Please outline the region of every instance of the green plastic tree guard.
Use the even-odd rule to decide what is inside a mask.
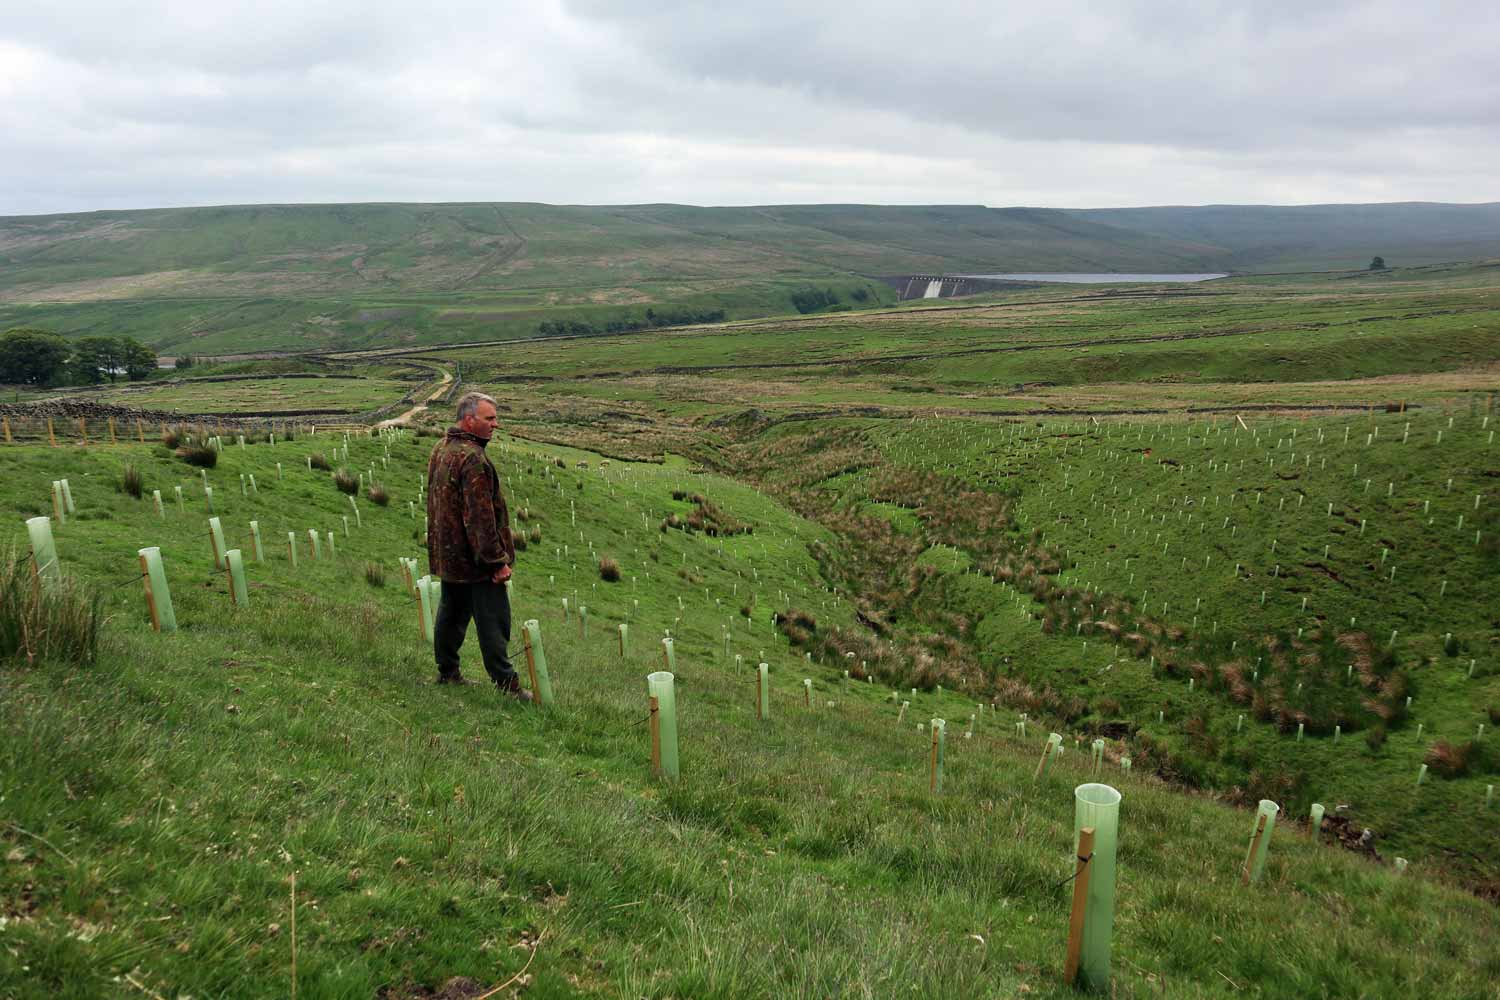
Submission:
[[[628,653],[628,624],[622,623],[618,625],[620,655],[623,659]]]
[[[212,514],[214,510],[213,503],[213,490],[211,486],[204,486],[204,493],[207,513]]]
[[[675,679],[673,673],[666,671],[658,671],[647,675],[648,695],[654,702],[653,709],[655,737],[653,749],[653,763],[658,774],[673,779],[679,777],[678,737],[675,704]]]
[[[1494,784],[1487,784],[1486,788],[1485,807],[1487,810],[1491,807],[1494,797]]]
[[[258,563],[264,563],[264,555],[261,536],[258,521],[252,520],[250,524],[252,543],[252,551],[254,559]]]
[[[64,478],[60,480],[62,492],[68,515],[76,515],[76,510],[68,479]]]
[[[227,547],[225,541],[222,525],[219,517],[213,516],[208,519],[209,532],[212,552],[216,568],[221,570],[225,569],[225,554]]]
[[[311,544],[312,555],[315,560],[320,560],[322,557],[322,547],[320,538],[317,530],[309,528],[308,534]]]
[[[1105,743],[1104,739],[1095,739],[1091,746],[1092,752],[1093,768],[1096,774],[1097,774],[1101,767],[1104,759]]]
[[[760,662],[757,669],[758,677],[758,718],[763,721],[768,719],[770,714],[769,693],[769,665],[764,662]]]
[[[669,637],[663,637],[662,642],[664,661],[668,669],[668,673],[675,674],[676,667],[675,660],[675,652],[673,640]]]
[[[1127,772],[1131,770],[1132,762],[1131,758],[1127,757],[1122,757],[1120,761],[1122,769]]]
[[[335,537],[334,532],[330,531],[326,533],[326,538],[328,549],[329,558],[331,559],[336,557]]]
[[[1105,784],[1089,783],[1075,787],[1075,818],[1073,853],[1077,856],[1080,832],[1087,826],[1094,829],[1094,845],[1090,862],[1079,968],[1079,979],[1087,989],[1101,991],[1109,989],[1112,926],[1115,894],[1118,829],[1118,813],[1121,796],[1117,790]]]
[[[175,616],[159,547],[149,547],[137,550],[141,562],[145,591],[154,629],[160,632],[171,632],[176,630]]]
[[[1325,812],[1325,807],[1320,803],[1315,803],[1311,805],[1310,816],[1310,826],[1312,831],[1315,836],[1320,832]]]
[[[580,603],[579,610],[580,638],[586,640],[588,632],[588,608]]]
[[[239,478],[241,487],[242,497],[248,497],[249,493],[247,480],[245,473],[240,473]]]
[[[164,518],[164,508],[160,490],[153,490],[153,502],[155,510],[159,518]]]
[[[435,623],[441,601],[441,579],[437,577],[429,577],[427,582],[428,600],[426,607],[426,612],[428,620],[428,633],[435,633]]]
[[[298,564],[296,534],[294,531],[287,531],[287,537],[289,561],[292,568],[296,568]]]
[[[417,593],[419,612],[423,637],[430,644],[434,638],[433,629],[434,611],[431,607],[432,601],[432,595],[429,586],[432,577],[423,575],[417,582]]]
[[[60,565],[49,518],[44,515],[28,519],[26,523],[32,551],[33,569],[38,579],[49,582],[61,581]]]
[[[931,744],[930,785],[930,792],[934,794],[942,793],[945,747],[946,721],[940,718],[933,718],[930,723],[932,735]]]
[[[523,625],[526,636],[527,647],[529,651],[530,663],[535,672],[535,693],[539,703],[543,707],[550,706],[553,702],[553,695],[548,668],[543,646],[539,621],[535,619],[529,619]]]
[[[240,549],[230,549],[225,554],[225,560],[228,570],[230,581],[230,589],[233,602],[236,607],[248,607],[248,590],[246,584],[242,557]]]
[[[1256,824],[1252,831],[1252,836],[1245,863],[1245,873],[1243,881],[1247,884],[1257,882],[1261,877],[1268,854],[1279,806],[1271,800],[1260,800],[1256,816]]]
[[[1051,732],[1044,747],[1034,779],[1039,779],[1046,771],[1051,759],[1061,751],[1062,736]]]
[[[52,494],[54,514],[60,526],[65,525],[67,520],[67,508],[62,494],[61,479],[52,482]]]
[[[1418,786],[1422,785],[1425,781],[1428,769],[1428,765],[1424,763],[1421,764],[1417,775],[1416,782]]]

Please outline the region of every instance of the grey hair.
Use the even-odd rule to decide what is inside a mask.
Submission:
[[[468,392],[459,399],[457,407],[457,419],[461,421],[476,412],[481,402],[488,402],[493,405],[497,405],[494,399],[488,395],[477,392]]]

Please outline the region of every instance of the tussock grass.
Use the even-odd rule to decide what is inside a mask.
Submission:
[[[142,499],[144,491],[144,485],[143,478],[138,468],[132,464],[126,464],[121,474],[120,491],[136,499]]]
[[[352,496],[358,492],[359,486],[358,478],[345,467],[340,467],[333,472],[332,477],[334,484],[339,491]]]
[[[69,576],[54,582],[44,582],[36,576],[30,554],[12,548],[0,557],[0,659],[13,658],[31,665],[48,662],[90,664],[97,657],[102,619],[100,597],[86,585]]]
[[[190,465],[203,468],[213,468],[217,466],[219,457],[217,449],[207,444],[190,444],[176,448],[175,456]]]

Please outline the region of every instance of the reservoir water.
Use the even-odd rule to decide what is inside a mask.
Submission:
[[[1225,277],[1224,273],[1133,274],[1118,273],[998,273],[994,274],[969,274],[953,276],[961,278],[1065,283],[1120,283],[1143,282],[1197,282]]]

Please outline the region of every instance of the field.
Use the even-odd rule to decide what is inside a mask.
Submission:
[[[413,600],[394,569],[397,555],[417,555],[419,525],[408,514],[428,441],[351,439],[349,463],[391,484],[390,507],[361,502],[357,525],[346,498],[301,459],[341,444],[322,438],[228,449],[208,478],[231,545],[251,553],[248,520],[260,522],[266,562],[249,561],[249,604],[235,609],[210,553],[200,477],[159,448],[12,451],[3,501],[13,522],[45,510],[48,478],[68,475],[78,512],[55,532],[68,576],[98,588],[107,620],[96,664],[16,663],[6,669],[4,900],[0,977],[11,996],[286,994],[295,971],[300,996],[425,996],[446,984],[470,997],[523,971],[526,996],[823,994],[1060,995],[1072,786],[1090,775],[1087,751],[1071,746],[1041,780],[1032,777],[1044,730],[1015,734],[1016,711],[935,687],[891,701],[889,684],[842,680],[843,660],[809,662],[769,628],[769,608],[808,608],[824,634],[853,629],[853,608],[817,584],[813,554],[831,536],[743,486],[674,462],[646,467],[512,440],[495,446],[513,501],[542,536],[523,553],[515,618],[541,621],[557,706],[548,712],[503,706],[489,690],[433,688]],[[1403,875],[1309,838],[1290,807],[1277,827],[1266,877],[1249,890],[1238,885],[1250,815],[1207,799],[1181,796],[1145,771],[1123,773],[1112,750],[1107,778],[1125,794],[1113,982],[1116,994],[1387,995],[1423,987],[1451,996],[1489,996],[1500,968],[1486,943],[1500,927],[1492,907],[1417,870]],[[646,762],[644,673],[660,665],[663,630],[676,640],[683,765],[680,781],[651,780]],[[663,514],[691,509],[671,493],[700,490],[756,532],[719,539],[656,527]],[[180,630],[151,631],[133,553],[145,543],[162,545]],[[912,720],[951,719],[942,793],[929,793],[927,741]],[[164,517],[115,489],[126,462],[169,497]],[[775,692],[769,722],[756,721],[749,669],[732,657],[770,662]],[[599,582],[588,548],[620,558],[622,581]],[[310,559],[306,528],[332,533],[337,555]],[[616,624],[630,622],[628,654],[620,656]],[[240,496],[239,475],[255,475],[260,492]],[[298,536],[299,566],[286,558],[286,532]],[[368,582],[367,561],[386,569],[383,587]]]
[[[78,513],[53,529],[67,576],[101,602],[97,657],[4,660],[6,742],[0,746],[0,994],[20,996],[264,996],[347,997],[610,996],[1062,996],[1075,786],[1098,776],[1124,795],[1110,993],[1120,996],[1497,996],[1500,860],[1489,788],[1500,781],[1500,628],[1492,608],[1500,566],[1500,355],[1493,268],[1467,264],[1366,276],[1242,278],[1195,289],[1058,293],[638,335],[324,359],[379,383],[414,365],[452,371],[499,399],[503,434],[491,447],[525,547],[514,587],[515,621],[539,621],[556,704],[522,709],[483,687],[439,689],[398,557],[421,557],[420,480],[432,439],[408,431],[231,444],[204,478],[160,446],[4,447],[7,539],[25,556],[25,518],[52,513],[51,481],[69,477]],[[651,776],[645,674],[661,667],[668,632],[676,661],[682,776]],[[135,551],[161,545],[180,629],[151,630]],[[232,545],[247,552],[248,605],[236,608],[209,548],[205,483]],[[1257,799],[1281,805],[1264,878],[1240,884]],[[389,507],[346,496],[305,460],[314,451],[389,488]],[[947,719],[942,790],[932,783],[929,720]],[[771,717],[757,720],[753,663],[770,664]],[[711,536],[679,527],[693,518],[753,532]],[[287,403],[311,398],[318,380],[283,379]],[[120,492],[126,464],[140,471],[145,500]],[[1065,751],[1036,775],[1051,732]],[[251,557],[250,519],[259,523],[266,561]],[[602,556],[619,560],[619,582],[600,578]],[[1327,808],[1321,832],[1306,823],[1314,802]]]

